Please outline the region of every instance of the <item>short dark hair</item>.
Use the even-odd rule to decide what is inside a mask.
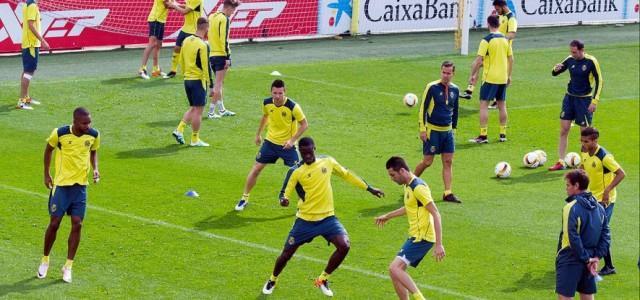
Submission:
[[[87,116],[91,114],[90,113],[87,108],[82,107],[78,107],[74,110],[73,115],[74,119],[77,117],[83,116]]]
[[[487,23],[489,24],[489,27],[494,28],[499,28],[500,23],[499,20],[498,16],[494,15],[490,15],[487,19]]]
[[[507,4],[505,0],[494,0],[493,2],[493,6],[506,6]]]
[[[284,88],[285,86],[285,85],[284,81],[280,79],[277,79],[272,82],[271,88]]]
[[[599,132],[596,128],[590,127],[586,127],[585,129],[581,131],[581,136],[584,137],[589,137],[594,140],[599,138]]]
[[[584,43],[582,41],[578,40],[573,40],[570,42],[570,46],[572,47],[576,47],[579,50],[583,50],[584,48]]]
[[[223,5],[225,7],[232,7],[236,8],[237,7],[241,4],[239,0],[224,0]]]
[[[441,69],[447,67],[452,67],[454,72],[455,70],[455,66],[453,62],[448,60],[444,60],[446,61],[443,61],[441,65]]]
[[[577,169],[569,172],[565,174],[565,177],[569,182],[572,185],[578,184],[580,190],[585,190],[588,188],[589,182],[589,178],[586,172],[582,169]]]
[[[409,171],[409,168],[407,164],[403,158],[398,156],[392,156],[387,160],[386,164],[386,168],[388,169],[392,169],[395,171],[399,171],[400,169],[404,169],[408,171]]]
[[[300,147],[315,146],[314,140],[310,137],[304,137],[299,140],[298,145]]]
[[[209,23],[207,18],[205,17],[199,17],[197,21],[197,28],[199,29],[203,29],[204,25]]]

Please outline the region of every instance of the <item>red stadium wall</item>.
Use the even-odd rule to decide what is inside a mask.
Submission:
[[[80,49],[87,47],[112,46],[143,44],[148,41],[147,17],[153,2],[152,0],[114,0],[108,1],[86,0],[47,0],[39,3],[41,14],[42,32],[53,50]],[[315,35],[318,30],[318,0],[270,0],[244,0],[232,18],[230,38],[237,39]],[[21,47],[22,25],[22,2],[14,0],[0,0],[0,53],[19,52]],[[174,41],[182,24],[182,16],[172,11],[169,15],[165,30],[165,41]],[[218,10],[222,0],[205,0],[204,10],[207,15]]]

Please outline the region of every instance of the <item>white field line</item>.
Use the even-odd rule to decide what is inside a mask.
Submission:
[[[264,245],[245,241],[232,238],[208,232],[182,226],[155,219],[151,219],[131,214],[108,209],[92,205],[87,205],[89,209],[138,221],[143,223],[152,224],[160,226],[185,232],[197,234],[208,238],[221,240],[251,248],[262,250],[269,253],[280,254],[281,250]],[[444,288],[425,284],[417,284],[419,287],[445,294],[466,299],[483,299],[477,297],[465,294]],[[364,275],[385,280],[390,280],[389,276],[365,269],[358,268],[345,265],[341,265],[340,268]],[[0,184],[0,188],[35,196],[41,198],[48,199],[48,195],[23,189],[16,187],[3,184]],[[296,258],[313,262],[320,264],[325,265],[327,261],[304,255],[295,254]]]

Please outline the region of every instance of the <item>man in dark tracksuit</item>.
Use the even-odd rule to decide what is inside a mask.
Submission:
[[[578,169],[565,174],[566,190],[568,195],[567,202],[563,209],[563,226],[560,236],[556,261],[556,291],[559,299],[572,299],[577,289],[582,300],[591,299],[596,292],[596,281],[594,277],[597,273],[597,265],[600,258],[606,255],[610,242],[610,232],[604,208],[600,205],[590,192],[586,192],[590,181],[584,170]]]

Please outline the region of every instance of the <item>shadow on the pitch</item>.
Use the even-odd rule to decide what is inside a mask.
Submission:
[[[555,271],[548,271],[539,277],[534,277],[530,271],[522,275],[522,277],[514,282],[513,286],[502,289],[501,291],[505,293],[513,293],[518,292],[525,289],[542,290],[547,290],[555,285]]]
[[[137,88],[152,88],[169,84],[182,84],[182,80],[170,80],[159,78],[154,78],[150,80],[145,80],[136,76],[130,76],[126,77],[119,77],[102,80],[101,83],[107,85],[113,85],[134,86]]]
[[[362,209],[358,211],[362,216],[367,217],[375,217],[377,216],[402,207],[404,204],[404,195],[400,194],[396,202],[382,206],[371,208]]]
[[[15,110],[15,105],[9,104],[5,105],[1,105],[0,108],[0,114],[6,114],[10,112],[11,110]]]
[[[259,218],[255,217],[246,217],[235,211],[228,211],[225,215],[221,217],[213,216],[208,217],[194,224],[194,228],[198,230],[205,231],[209,229],[228,229],[239,228],[252,225],[252,224],[265,222],[274,221],[291,218],[295,216],[295,214],[290,213],[274,217]]]
[[[524,167],[512,170],[511,176],[507,178],[490,177],[494,180],[501,184],[508,185],[524,183],[535,183],[553,181],[557,181],[560,177],[564,176],[564,172],[549,172],[544,166],[539,168],[543,169],[535,171],[532,169]],[[518,175],[514,176],[514,172],[523,175]]]
[[[42,284],[37,284],[36,281],[40,281],[35,276],[27,278],[14,283],[0,284],[0,298],[13,293],[25,295],[34,290],[41,289],[45,288],[52,285],[57,284],[63,283],[63,280],[57,280],[45,279],[45,282]]]
[[[157,121],[146,123],[147,126],[155,128],[173,128],[177,126],[180,121],[181,120],[177,119],[175,120],[171,120]]]
[[[116,153],[118,159],[144,158],[150,158],[168,156],[176,154],[176,153],[181,150],[189,148],[187,146],[175,144],[171,144],[163,147],[153,148],[146,148],[123,151]]]

